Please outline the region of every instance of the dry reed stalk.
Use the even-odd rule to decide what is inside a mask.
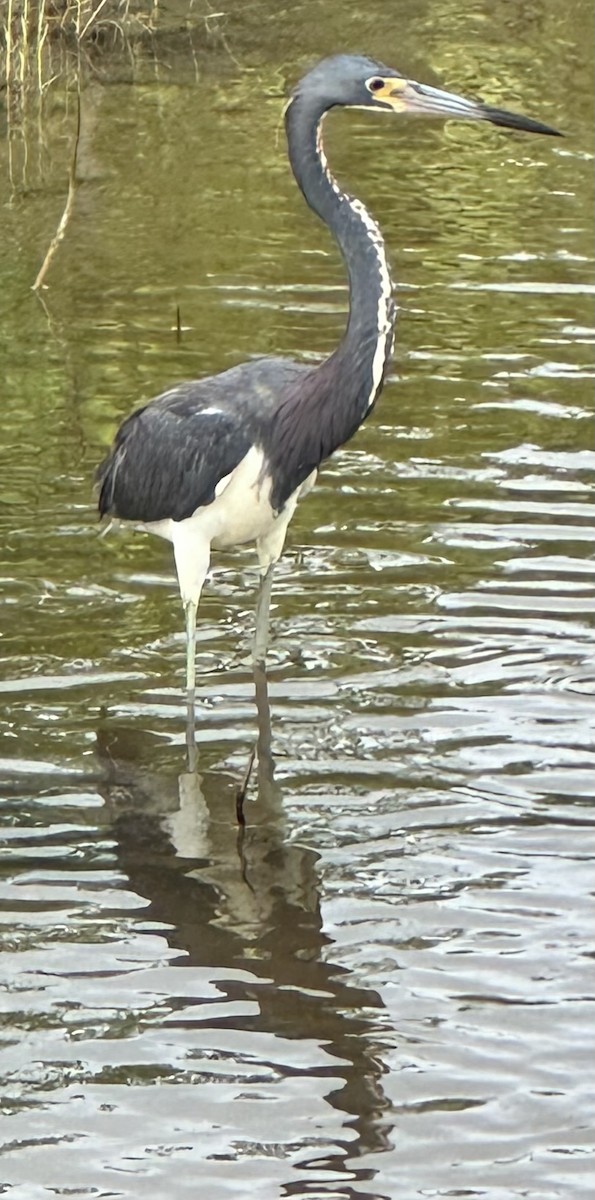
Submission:
[[[89,47],[89,63],[102,51],[108,53],[120,41],[133,60],[137,42],[150,37],[153,42],[164,13],[161,0],[150,0],[143,4],[136,0],[0,0],[3,20],[0,30],[0,61],[5,68],[8,109],[16,121],[32,89],[41,97],[54,81],[65,74],[67,85],[74,82],[73,58],[79,65]],[[223,13],[215,11],[211,0],[201,0],[208,7],[204,16],[198,18],[208,32],[215,29],[227,53],[236,62],[219,23]],[[188,0],[188,22],[190,27],[194,0]],[[58,62],[53,54],[57,47]]]
[[[10,111],[10,98],[12,74],[13,33],[13,0],[8,0],[7,18],[6,27],[6,77],[7,89],[9,100],[8,107]]]
[[[21,35],[19,41],[19,51],[20,73],[19,82],[24,88],[27,72],[27,66],[29,47],[29,0],[23,0],[20,23],[21,27]]]
[[[83,40],[91,25],[95,23],[108,0],[101,0],[97,8],[91,14],[80,34],[78,34],[79,40]]]
[[[44,87],[43,76],[43,50],[48,32],[48,25],[45,19],[45,0],[39,0],[38,6],[37,23],[37,46],[36,50],[37,78],[39,92],[42,93]]]

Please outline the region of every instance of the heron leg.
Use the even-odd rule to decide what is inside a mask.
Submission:
[[[184,604],[186,625],[186,687],[187,709],[187,738],[189,754],[194,750],[195,696],[196,670],[195,664],[196,648],[196,627],[197,605],[193,600],[189,600]]]
[[[195,695],[196,673],[195,666],[196,644],[196,626],[197,612],[203,585],[209,567],[210,553],[210,543],[201,533],[195,521],[190,519],[179,523],[172,522],[172,540],[180,590],[185,616],[186,646],[187,745],[190,759],[195,760],[194,726],[195,716]]]
[[[255,664],[264,667],[268,643],[270,606],[274,568],[275,563],[270,563],[261,578],[257,601],[255,620],[255,629],[253,645],[253,660]]]
[[[275,765],[272,755],[271,744],[272,740],[270,707],[266,672],[264,664],[254,661],[253,672],[258,725],[256,745],[252,747],[242,781],[236,793],[236,815],[238,824],[242,829],[245,825],[244,805],[255,762],[257,766],[257,777],[258,799],[262,799],[267,805],[273,805],[277,795],[274,774]]]
[[[300,498],[308,493],[314,485],[318,473],[314,470],[288,500],[266,535],[255,542],[261,571],[261,582],[257,601],[255,631],[253,646],[253,663],[264,668],[268,644],[269,624],[269,616],[274,566],[282,554],[288,526]]]

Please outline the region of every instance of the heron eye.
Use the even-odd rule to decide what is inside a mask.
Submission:
[[[385,85],[385,81],[380,78],[372,78],[368,83],[368,87],[371,92],[376,92],[382,89]]]

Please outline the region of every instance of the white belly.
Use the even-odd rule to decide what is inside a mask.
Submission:
[[[278,559],[282,551],[288,526],[300,498],[312,489],[317,475],[315,470],[290,497],[278,515],[273,511],[270,500],[272,480],[264,468],[264,457],[261,450],[253,447],[230,475],[219,482],[214,502],[198,509],[188,518],[179,522],[170,519],[145,524],[141,527],[173,543],[180,590],[183,602],[190,600],[197,604],[209,566],[211,547],[220,550],[255,541],[262,573]]]
[[[221,480],[216,490],[216,499],[210,504],[199,508],[183,522],[176,522],[170,519],[143,524],[144,529],[173,542],[177,540],[179,530],[183,526],[197,537],[206,541],[216,549],[223,549],[257,540],[267,536],[275,526],[276,518],[270,503],[271,477],[263,471],[264,461],[262,451],[253,446],[246,456],[229,476]]]

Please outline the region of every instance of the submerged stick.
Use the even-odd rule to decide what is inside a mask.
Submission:
[[[50,265],[65,234],[72,212],[77,189],[76,174],[81,127],[81,104],[80,87],[77,79],[77,120],[75,138],[69,173],[68,191],[65,206],[56,231],[51,241],[40,269],[31,290],[37,291],[41,288]]]

